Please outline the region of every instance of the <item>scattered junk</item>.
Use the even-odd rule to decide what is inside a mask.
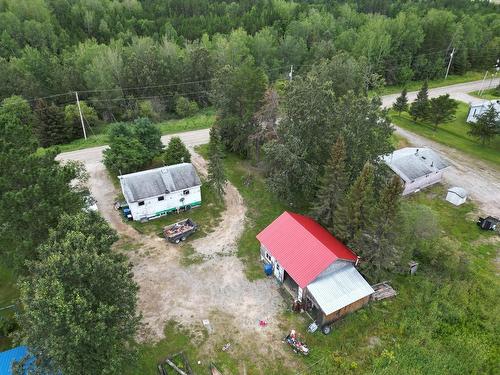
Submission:
[[[288,343],[293,349],[294,353],[299,353],[304,355],[308,355],[309,353],[309,349],[307,345],[303,342],[302,342],[297,338],[296,331],[292,329],[289,334],[285,337],[284,342]]]
[[[268,324],[268,322],[264,320],[259,320],[259,326],[262,327],[266,327]]]
[[[159,375],[168,375],[172,374],[189,375],[194,375],[194,374],[186,357],[182,351],[168,357],[159,364],[158,365],[158,371]]]
[[[228,351],[231,347],[231,344],[230,343],[226,343],[222,348],[223,353],[224,352]]]
[[[419,191],[424,188],[440,182],[442,178],[444,170],[450,166],[450,163],[443,158],[436,152],[429,148],[414,148],[409,147],[396,150],[390,154],[382,156],[382,159],[389,168],[402,179],[404,189],[402,193],[403,196]]]
[[[419,263],[415,261],[411,261],[408,263],[410,274],[411,275],[415,275],[417,271]]]
[[[165,237],[169,242],[177,244],[182,241],[184,241],[192,234],[198,229],[198,226],[195,222],[188,218],[188,219],[183,220],[168,226],[164,227],[163,233]]]
[[[307,330],[309,333],[313,333],[316,332],[319,327],[317,323],[316,322],[312,322],[309,326]]]
[[[217,369],[217,367],[212,363],[211,362],[210,367],[211,375],[223,375],[221,371]]]
[[[498,224],[499,222],[500,224],[500,219],[490,216],[489,216],[485,218],[479,217],[477,224],[481,229],[486,230],[493,230],[493,231],[497,230]]]
[[[460,187],[451,187],[450,189],[449,187],[446,197],[446,201],[450,202],[456,206],[458,206],[466,202],[467,197],[467,193],[466,190]]]
[[[213,333],[213,331],[214,331],[212,326],[209,320],[207,319],[203,319],[202,322],[203,325],[206,329],[209,334]]]
[[[344,316],[361,308],[369,302],[370,296],[374,291],[356,268],[359,257],[346,246],[310,217],[286,211],[256,236],[260,243],[261,259],[285,291],[289,292],[293,299],[293,311],[307,313],[317,324],[325,334],[331,333],[330,325]]]
[[[133,220],[132,214],[127,202],[123,201],[116,201],[114,204],[114,208],[119,211],[121,211],[122,214],[126,220],[131,221]]]
[[[372,285],[372,287],[375,292],[371,295],[371,299],[374,301],[379,301],[388,298],[396,297],[397,293],[389,284],[388,281],[385,281],[380,283]]]

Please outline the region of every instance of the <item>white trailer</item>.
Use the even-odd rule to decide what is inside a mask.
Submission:
[[[146,221],[166,215],[172,212],[177,212],[190,209],[201,205],[201,181],[195,169],[191,163],[183,163],[119,176],[121,186],[123,194],[131,211],[132,216],[134,221]]]

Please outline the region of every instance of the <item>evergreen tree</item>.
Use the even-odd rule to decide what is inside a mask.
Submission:
[[[179,137],[172,137],[169,142],[163,156],[166,165],[172,165],[182,163],[184,162],[189,163],[191,159],[191,156],[189,151]]]
[[[117,240],[116,233],[110,228],[102,217],[96,213],[81,212],[72,216],[66,215],[61,218],[60,223],[53,231],[45,244],[39,247],[39,261],[29,262],[30,275],[19,282],[21,308],[19,316],[22,341],[28,343],[30,350],[37,358],[37,370],[46,373],[74,375],[121,373],[124,364],[128,363],[133,352],[134,338],[140,319],[136,312],[138,286],[134,282],[130,266],[125,263],[125,256],[113,251],[110,246]]]
[[[398,176],[393,176],[389,182],[384,187],[381,192],[377,203],[374,208],[373,220],[360,236],[358,236],[354,245],[357,252],[363,260],[363,266],[372,277],[376,278],[380,277],[384,270],[387,271],[393,270],[401,258],[402,254],[401,248],[398,244],[399,237],[398,218],[400,211],[401,194],[403,190],[403,186]]]
[[[348,185],[348,178],[346,168],[346,153],[344,139],[340,135],[332,148],[330,158],[325,168],[325,172],[322,178],[313,209],[313,217],[329,230],[335,234],[334,219],[338,208],[343,202],[345,198]]]
[[[151,160],[157,156],[160,155],[163,149],[163,144],[161,140],[161,133],[159,129],[147,118],[139,118],[134,121],[133,125],[133,129],[134,135],[145,148],[148,154],[148,159]]]
[[[45,147],[65,143],[71,139],[72,133],[72,126],[68,126],[65,120],[64,110],[52,103],[48,104],[42,100],[38,100],[35,105],[35,110],[37,117],[37,126],[38,136],[41,146]]]
[[[374,204],[375,206],[373,185],[374,181],[374,167],[371,163],[367,162],[351,187],[344,203],[339,208],[333,219],[334,234],[344,242],[350,245],[354,244],[367,229],[371,227],[374,217]]]
[[[410,109],[410,113],[414,121],[419,119],[423,120],[427,118],[428,110],[429,106],[428,91],[428,84],[426,80],[418,93],[415,101],[411,104]]]
[[[469,123],[470,129],[468,134],[479,139],[482,145],[488,143],[498,134],[500,134],[500,128],[499,113],[491,103],[487,110],[483,113],[477,117],[477,121],[474,123]]]
[[[436,131],[439,124],[450,121],[454,118],[456,110],[458,105],[457,102],[449,97],[449,93],[435,98],[430,99],[429,104],[427,116],[428,118],[434,125],[433,130]]]
[[[393,108],[398,114],[400,116],[402,111],[403,112],[408,111],[408,106],[407,91],[405,87],[402,91],[400,96],[398,97],[393,105]]]
[[[222,144],[218,128],[214,126],[210,131],[209,155],[208,174],[208,182],[220,198],[225,194],[225,187],[227,180],[222,162]]]

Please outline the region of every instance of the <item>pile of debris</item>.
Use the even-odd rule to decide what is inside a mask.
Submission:
[[[159,375],[177,374],[184,375],[193,375],[193,372],[186,357],[183,352],[180,352],[175,354],[168,357],[158,365],[158,371]]]
[[[391,298],[397,295],[397,292],[389,285],[387,281],[385,281],[380,283],[372,285],[372,287],[375,292],[370,296],[373,301],[377,301],[382,300],[387,298]]]
[[[186,221],[179,222],[165,228],[164,232],[165,236],[171,237],[188,231],[193,229],[194,227],[192,224],[190,220],[184,220]]]

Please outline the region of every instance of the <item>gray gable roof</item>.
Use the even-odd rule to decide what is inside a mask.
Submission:
[[[200,179],[195,169],[191,163],[183,163],[120,176],[119,177],[123,193],[128,203],[136,202],[136,201],[169,193],[201,185]]]
[[[412,181],[418,178],[444,169],[450,166],[448,162],[431,149],[427,148],[412,148],[408,147],[394,151],[392,154],[386,155],[383,158],[384,162],[405,181]]]

